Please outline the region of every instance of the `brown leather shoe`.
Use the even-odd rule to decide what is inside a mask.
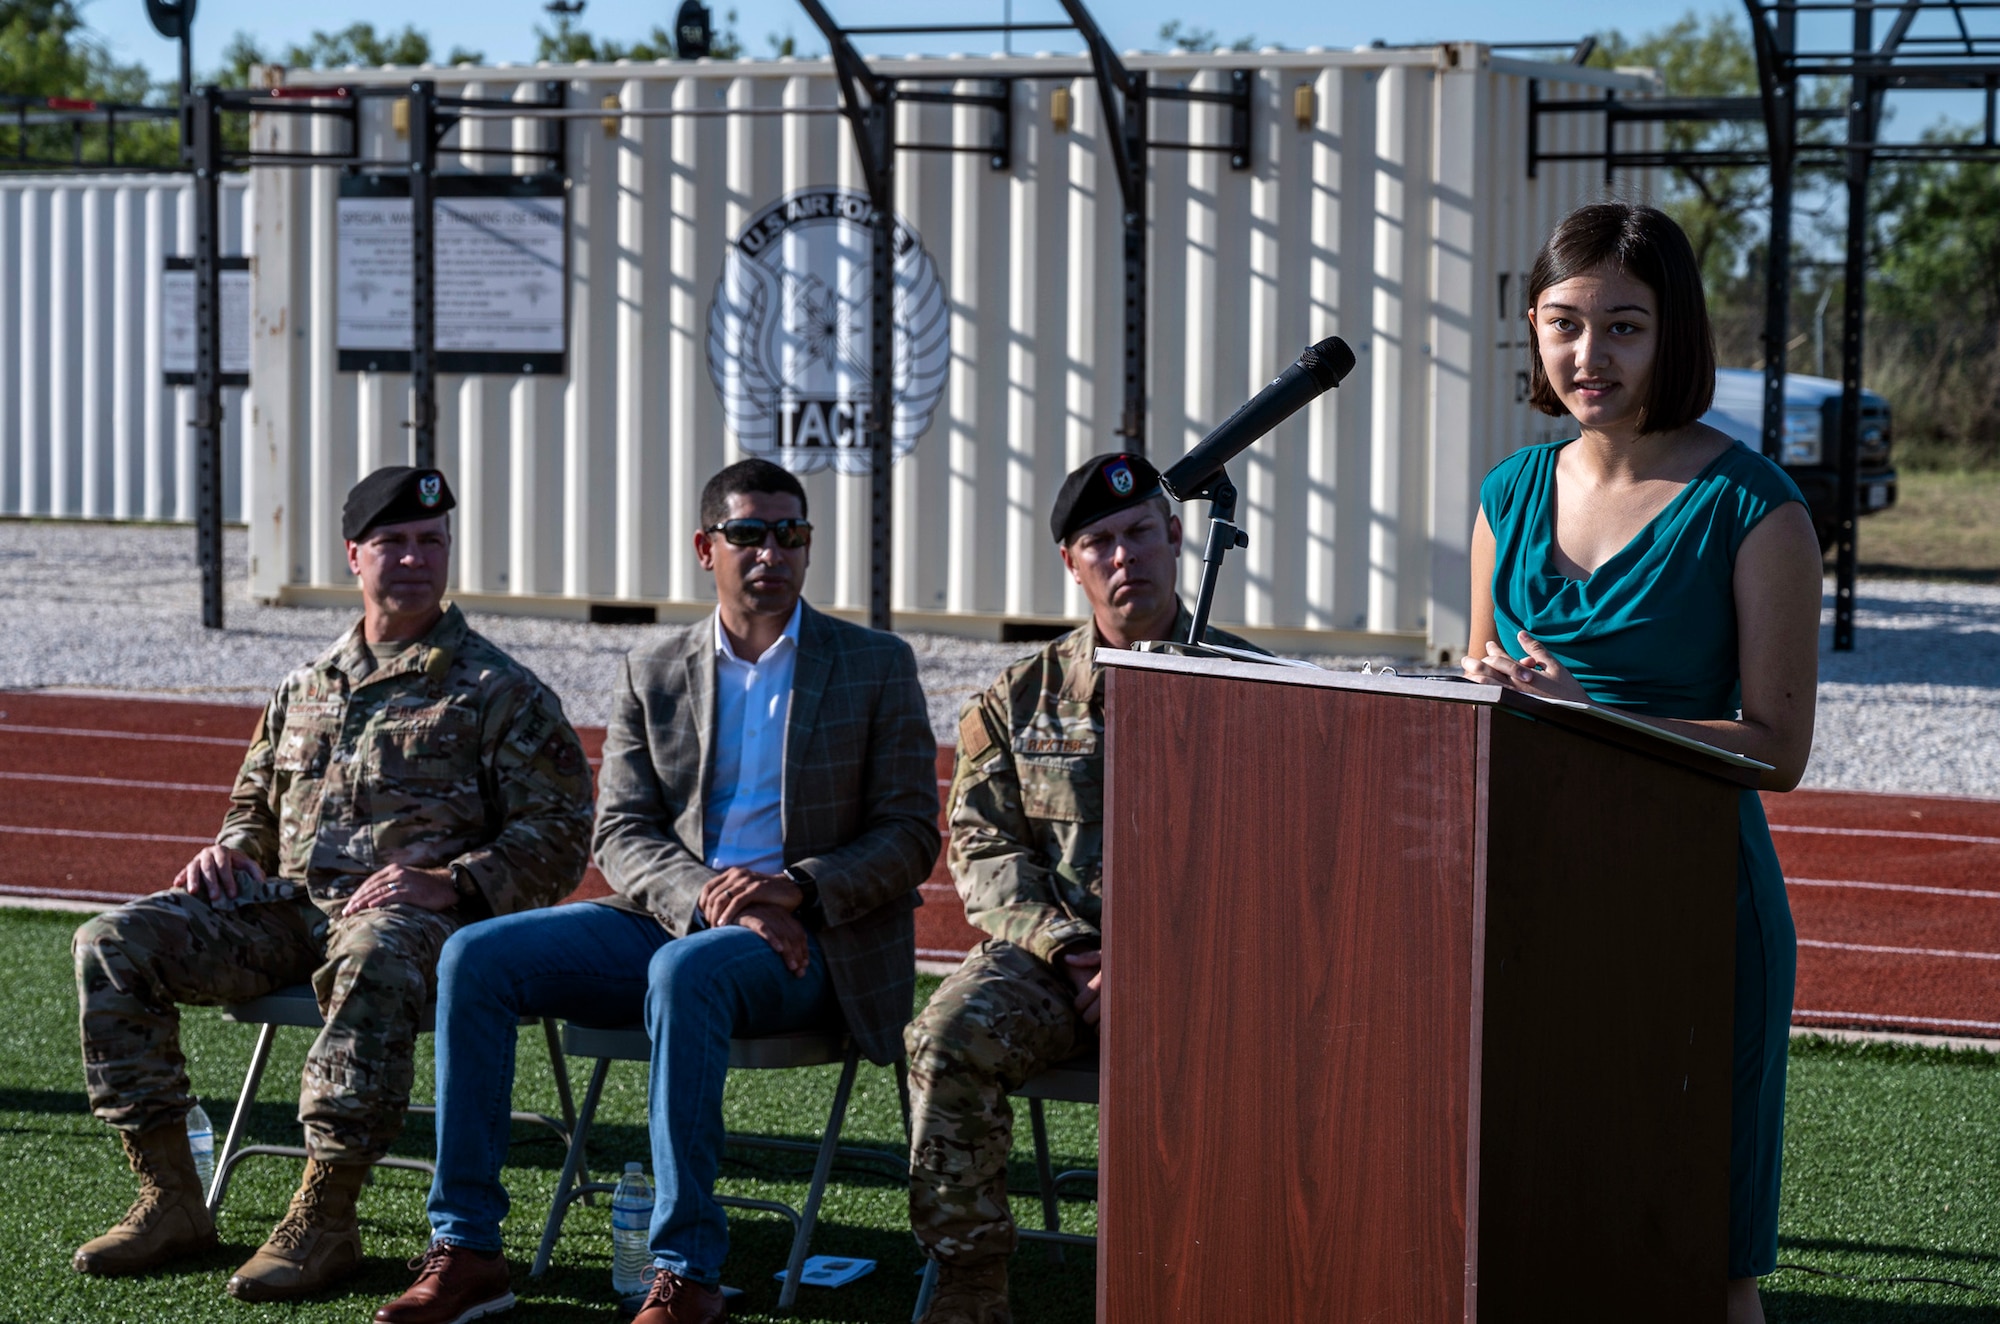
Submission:
[[[355,1202],[369,1171],[369,1164],[335,1164],[309,1158],[303,1180],[286,1213],[257,1252],[227,1281],[226,1291],[237,1300],[257,1302],[287,1300],[315,1293],[335,1284],[358,1268],[362,1257]]]
[[[182,1257],[215,1248],[217,1238],[190,1150],[184,1122],[178,1119],[141,1132],[120,1133],[129,1163],[140,1180],[140,1193],[119,1224],[74,1252],[72,1267],[81,1274],[114,1275],[143,1273]]]
[[[1007,1261],[1004,1257],[987,1260],[970,1266],[957,1266],[940,1261],[937,1291],[918,1324],[1012,1324],[1007,1285]]]
[[[373,1317],[377,1324],[460,1324],[511,1309],[517,1298],[511,1293],[508,1266],[503,1254],[488,1255],[439,1241],[408,1264],[418,1275],[416,1282],[399,1298],[378,1308]]]
[[[654,1267],[648,1294],[632,1324],[714,1324],[727,1318],[727,1302],[718,1288],[706,1286]]]

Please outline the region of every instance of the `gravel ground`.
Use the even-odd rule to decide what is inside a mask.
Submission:
[[[1856,588],[1856,649],[1844,654],[1831,651],[1831,579],[1823,619],[1816,743],[1804,785],[1826,788],[2000,797],[2000,586],[1862,579]]]
[[[226,533],[228,629],[214,635],[199,626],[199,587],[189,530],[175,527],[0,521],[0,688],[81,688],[259,704],[287,669],[317,654],[352,621],[339,609],[260,607],[248,601],[244,533]],[[2000,797],[2000,587],[1864,579],[1858,597],[1858,647],[1849,655],[1830,652],[1830,606],[1823,635],[1818,738],[1805,785],[1826,788]],[[618,660],[655,627],[590,625],[539,618],[472,613],[475,626],[534,670],[561,695],[573,721],[604,724]],[[937,734],[952,738],[959,704],[1030,647],[911,633]],[[1313,657],[1322,665],[1353,670],[1361,658]]]

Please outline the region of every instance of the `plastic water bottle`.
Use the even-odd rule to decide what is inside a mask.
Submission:
[[[647,1290],[643,1275],[651,1263],[649,1232],[654,1206],[654,1191],[640,1162],[627,1162],[624,1174],[617,1184],[612,1197],[613,1261],[613,1289],[622,1298],[642,1294]]]
[[[205,1195],[212,1183],[214,1172],[214,1155],[215,1139],[211,1121],[197,1101],[185,1117],[190,1148],[202,1191]]]

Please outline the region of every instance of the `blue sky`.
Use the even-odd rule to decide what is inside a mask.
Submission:
[[[1632,34],[1650,31],[1692,10],[1703,15],[1740,12],[1736,0],[1640,0],[1615,6],[1581,0],[1406,0],[1398,5],[1306,4],[1284,0],[1096,0],[1091,10],[1115,43],[1125,48],[1156,47],[1158,27],[1165,18],[1216,30],[1225,42],[1245,35],[1291,47],[1349,47],[1379,40],[1396,43],[1467,39],[1493,41],[1568,40],[1611,25]],[[252,33],[266,51],[305,40],[314,28],[337,29],[357,20],[395,29],[410,21],[427,32],[440,52],[456,44],[484,52],[490,61],[527,62],[534,54],[533,27],[547,21],[539,0],[435,0],[417,7],[404,0],[340,0],[330,5],[272,4],[267,0],[199,0],[195,29],[197,68],[214,68],[229,37],[240,30]],[[147,24],[142,0],[84,0],[84,18],[122,61],[143,61],[162,79],[172,76],[178,53]],[[718,16],[733,7],[750,54],[767,55],[766,33],[795,32],[804,52],[824,51],[804,11],[790,0],[706,0]],[[633,40],[654,25],[668,26],[680,0],[588,0],[582,26],[600,36]],[[920,0],[826,0],[835,17],[851,24],[907,21],[939,11]],[[971,0],[950,7],[941,21],[966,22],[1000,18],[1006,0]],[[1060,15],[1053,0],[1012,0],[1018,22]],[[1026,34],[1016,39],[1016,50],[1067,49],[1067,34]],[[979,39],[961,48],[973,52],[999,48],[998,39]],[[929,50],[953,49],[935,38],[906,44]]]

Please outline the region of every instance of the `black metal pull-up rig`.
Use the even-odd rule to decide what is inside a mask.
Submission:
[[[444,139],[473,111],[531,111],[562,106],[565,88],[558,82],[544,82],[542,101],[527,103],[441,94],[432,79],[418,79],[404,87],[292,85],[260,89],[197,88],[185,121],[189,138],[186,152],[195,180],[194,272],[196,317],[197,546],[202,576],[204,626],[222,628],[221,467],[222,412],[219,184],[224,171],[261,167],[339,166],[355,172],[370,168],[407,172],[412,203],[412,454],[414,463],[423,467],[435,463],[437,404],[435,221],[439,157]],[[225,113],[328,117],[346,126],[345,144],[329,152],[232,150],[225,146],[222,126]],[[360,106],[365,100],[408,98],[410,150],[406,160],[365,160],[360,153]],[[543,147],[453,148],[458,154],[537,158],[558,177],[566,171],[565,132],[555,122]]]
[[[412,224],[412,297],[413,331],[410,364],[412,392],[413,463],[422,468],[435,464],[438,372],[436,309],[436,238],[435,207],[439,186],[438,160],[446,137],[465,122],[469,112],[531,114],[536,110],[561,110],[565,100],[565,84],[554,80],[544,82],[538,103],[440,93],[434,80],[420,79],[408,85],[410,155],[408,169]],[[567,178],[567,135],[564,121],[550,120],[545,145],[538,148],[458,146],[450,149],[460,155],[541,159],[546,175]]]
[[[1768,167],[1771,187],[1765,291],[1763,451],[1775,460],[1781,456],[1792,265],[1792,216],[1797,173],[1802,166],[1839,173],[1847,193],[1840,424],[1837,445],[1835,651],[1853,649],[1869,186],[1874,162],[2000,161],[2000,0],[1745,0],[1760,86],[1757,96],[1621,98],[1609,92],[1600,100],[1546,100],[1531,82],[1527,172],[1552,161],[1602,161],[1608,183],[1619,169],[1690,167]],[[1984,98],[1983,132],[1973,141],[1882,140],[1884,96],[1890,92],[1979,92]],[[1623,124],[1762,122],[1764,146],[1683,149],[1621,146],[1617,129]],[[1540,119],[1550,114],[1598,114],[1605,124],[1601,150],[1548,152],[1541,146]],[[1840,106],[1800,106],[1802,80],[1846,83]],[[1804,126],[1843,124],[1845,138],[1803,132]]]
[[[194,175],[195,415],[197,558],[201,574],[204,627],[223,629],[222,468],[223,389],[222,352],[220,183],[224,171],[255,165],[311,165],[352,157],[359,115],[355,99],[345,87],[310,89],[303,95],[291,89],[226,89],[207,85],[193,90],[182,106],[183,155]],[[348,150],[330,159],[308,153],[231,151],[224,145],[223,114],[242,113],[329,117],[348,126]]]
[[[870,357],[871,550],[869,616],[872,627],[887,630],[891,623],[893,404],[893,240],[895,164],[898,151],[987,152],[993,170],[1011,169],[1013,84],[1025,75],[993,78],[997,93],[968,93],[915,86],[923,80],[877,73],[853,44],[856,37],[1074,32],[1085,43],[1102,105],[1122,203],[1124,287],[1124,397],[1119,433],[1133,451],[1145,451],[1146,257],[1146,175],[1149,149],[1226,152],[1235,170],[1251,167],[1250,69],[1229,70],[1226,92],[1151,85],[1145,72],[1129,70],[1080,0],[1060,0],[1069,21],[841,26],[819,0],[799,0],[828,43],[840,89],[842,113],[851,127],[869,197],[872,263]],[[995,113],[996,125],[990,148],[896,140],[893,110],[897,102],[985,106]],[[1220,104],[1230,111],[1230,140],[1220,144],[1156,141],[1149,137],[1148,99]]]
[[[191,172],[194,186],[192,263],[195,307],[194,433],[196,537],[204,626],[219,630],[224,624],[222,565],[222,463],[223,397],[221,275],[223,268],[220,186],[224,173],[255,167],[320,167],[407,172],[412,200],[412,456],[419,466],[435,463],[437,404],[435,229],[433,209],[445,139],[464,119],[504,115],[552,120],[543,146],[451,147],[459,155],[539,159],[549,175],[566,176],[566,134],[560,118],[566,90],[560,81],[544,82],[541,100],[532,103],[441,94],[432,80],[421,79],[404,86],[291,85],[262,88],[184,87],[179,106],[126,105],[67,98],[0,97],[0,134],[16,134],[11,164],[69,172],[147,174]],[[339,145],[326,152],[231,148],[223,127],[227,115],[312,117],[346,126]],[[410,151],[407,159],[365,160],[359,151],[361,104],[368,99],[408,99]],[[180,121],[179,166],[118,160],[119,125],[162,120]],[[67,128],[71,149],[64,158],[43,154],[35,146],[37,131]],[[187,35],[184,25],[170,33],[182,41],[185,77]],[[87,159],[87,150],[102,142],[103,160]]]
[[[80,106],[67,103],[15,107],[23,163],[70,169],[142,170],[114,162],[118,119],[180,119],[182,168],[194,173],[196,352],[197,547],[202,576],[204,625],[222,628],[221,463],[222,405],[219,187],[223,172],[254,167],[341,167],[352,173],[407,171],[412,207],[412,457],[418,465],[435,462],[437,378],[434,202],[439,192],[441,153],[539,158],[548,174],[567,177],[567,120],[701,115],[804,114],[815,108],[565,108],[563,82],[549,81],[536,103],[442,94],[431,78],[400,85],[290,85],[253,90],[190,86],[188,43],[192,6],[185,0],[148,0],[163,35],[181,41],[182,93],[179,107]],[[1086,47],[1119,183],[1124,241],[1124,395],[1119,434],[1131,450],[1146,450],[1147,170],[1150,150],[1222,152],[1236,171],[1251,168],[1251,68],[1228,69],[1226,90],[1158,86],[1126,65],[1080,0],[1059,0],[1068,21],[985,24],[966,23],[840,27],[820,0],[800,1],[828,42],[842,99],[837,110],[852,128],[869,196],[872,258],[869,423],[871,547],[869,618],[878,629],[890,626],[894,397],[894,180],[899,151],[983,153],[994,171],[1013,168],[1015,83],[1029,74],[990,76],[983,91],[928,87],[946,79],[881,75],[857,51],[853,38],[892,35],[1075,32]],[[316,116],[346,125],[343,144],[329,151],[231,150],[222,127],[225,114]],[[984,145],[897,140],[893,112],[898,102],[979,106],[993,113],[993,131]],[[1229,114],[1227,142],[1160,141],[1150,137],[1149,104],[1155,100],[1218,105]],[[408,159],[365,161],[360,152],[362,102],[378,98],[408,98]],[[445,147],[446,136],[468,119],[545,120],[550,132],[542,147]],[[55,122],[76,125],[70,161],[29,158],[27,128]],[[102,124],[110,160],[88,167],[79,161],[88,124]]]

